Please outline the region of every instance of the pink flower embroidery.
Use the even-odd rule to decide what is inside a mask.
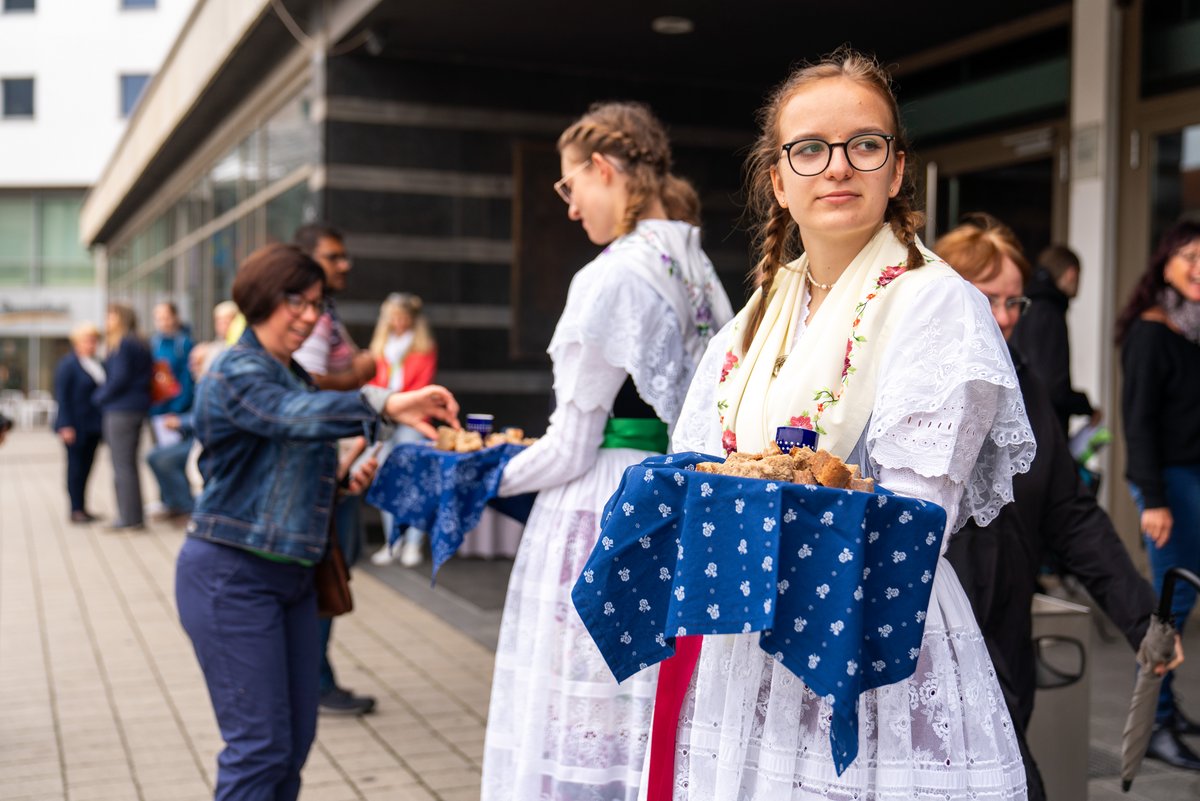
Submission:
[[[790,417],[789,425],[803,428],[813,430],[813,426],[811,418],[805,414],[797,416]]]
[[[908,270],[905,265],[889,266],[883,270],[876,285],[881,288],[886,286],[898,277]]]
[[[846,350],[842,375],[843,378],[848,375],[851,365],[851,359],[854,343],[854,339],[848,339],[847,341]]]
[[[725,430],[722,436],[722,445],[727,454],[733,453],[737,450],[736,435],[734,431],[730,430]]]
[[[732,369],[737,366],[739,359],[731,350],[726,353],[725,361],[720,376],[719,383],[723,383]]]

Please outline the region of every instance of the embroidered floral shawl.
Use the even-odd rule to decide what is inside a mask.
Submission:
[[[819,446],[842,458],[848,457],[871,416],[876,396],[875,378],[895,316],[892,309],[903,315],[908,300],[929,281],[954,271],[921,245],[926,263],[916,270],[908,270],[907,249],[885,225],[846,268],[793,347],[793,336],[805,308],[805,277],[809,260],[805,254],[776,275],[762,321],[748,350],[743,353],[741,332],[763,296],[759,290],[735,319],[716,397],[726,451],[758,452],[773,440],[776,426],[797,425],[814,429],[820,434]]]

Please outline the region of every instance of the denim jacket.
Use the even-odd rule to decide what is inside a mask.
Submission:
[[[389,393],[368,388],[362,392],[317,391],[310,377],[293,361],[289,369],[265,351],[249,327],[234,346],[220,355],[197,387],[193,411],[195,435],[204,448],[198,464],[205,483],[187,531],[193,537],[305,561],[320,561],[326,548],[331,511],[337,487],[337,439],[362,434],[366,425],[375,423]]]

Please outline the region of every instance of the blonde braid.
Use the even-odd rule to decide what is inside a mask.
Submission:
[[[759,301],[750,318],[743,336],[743,352],[748,351],[751,343],[764,317],[768,297],[771,291],[776,274],[790,259],[789,242],[796,229],[790,213],[786,208],[776,205],[774,211],[760,227],[758,234],[760,258],[754,267],[753,274],[755,283],[761,290]]]
[[[662,201],[669,218],[699,224],[699,198],[690,184],[670,173],[671,153],[666,131],[648,107],[638,103],[613,102],[593,105],[586,114],[564,131],[557,144],[560,152],[569,147],[577,148],[585,158],[600,152],[626,177],[625,211],[614,232],[617,237],[631,232],[655,199]]]
[[[885,213],[885,218],[895,235],[908,248],[907,267],[913,270],[925,264],[925,259],[917,243],[917,231],[924,225],[925,215],[912,207],[912,201],[916,190],[906,167],[899,194],[889,200]]]

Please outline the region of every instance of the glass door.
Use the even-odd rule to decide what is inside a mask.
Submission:
[[[936,238],[959,224],[964,215],[974,212],[987,212],[1013,228],[1031,261],[1047,245],[1064,239],[1066,234],[1065,147],[1065,121],[1005,132],[920,150],[916,174],[925,180],[919,182],[918,195],[924,194],[927,221],[924,239],[931,245]]]

